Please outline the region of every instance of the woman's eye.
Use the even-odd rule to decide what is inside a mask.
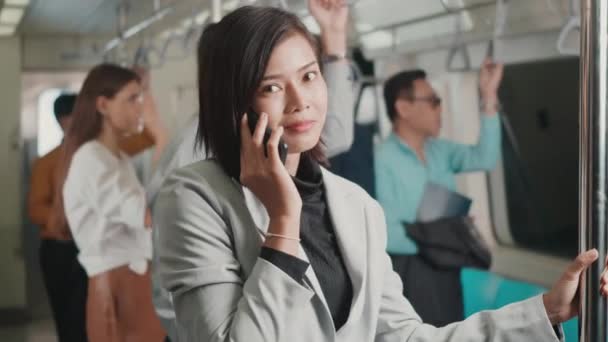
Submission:
[[[307,72],[304,77],[304,78],[306,81],[310,81],[314,80],[317,76],[317,73],[315,72]]]
[[[273,93],[280,91],[280,87],[276,85],[268,85],[263,88],[264,92]]]

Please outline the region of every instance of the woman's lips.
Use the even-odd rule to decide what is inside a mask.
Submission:
[[[284,129],[291,132],[296,133],[302,133],[306,132],[311,129],[314,125],[315,121],[311,120],[307,120],[305,121],[300,121],[287,125],[284,126]]]

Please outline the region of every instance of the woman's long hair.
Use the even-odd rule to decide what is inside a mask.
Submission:
[[[98,137],[102,130],[103,118],[97,109],[97,101],[99,97],[105,97],[111,99],[129,83],[133,81],[140,81],[139,76],[132,70],[111,64],[102,64],[93,68],[86,77],[75,103],[70,126],[66,132],[62,148],[62,155],[56,175],[56,181],[57,187],[53,204],[55,215],[55,221],[50,225],[64,230],[68,227],[63,204],[63,187],[73,155],[83,144]]]

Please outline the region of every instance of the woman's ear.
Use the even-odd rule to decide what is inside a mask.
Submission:
[[[96,110],[102,115],[106,115],[108,111],[108,100],[106,97],[102,96],[98,96],[96,100]]]

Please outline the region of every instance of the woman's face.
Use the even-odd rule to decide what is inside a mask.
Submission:
[[[125,85],[113,98],[100,97],[98,100],[98,111],[102,113],[104,119],[113,129],[116,133],[122,136],[126,136],[139,133],[143,130],[143,105],[142,88],[138,81],[132,81]]]
[[[260,113],[267,113],[269,117],[269,126],[274,129],[282,125],[284,129],[283,140],[288,146],[290,153],[300,153],[310,150],[318,143],[325,120],[327,109],[327,88],[319,67],[315,53],[308,40],[300,34],[293,34],[276,46],[272,52],[262,81],[255,93],[253,109]]]

